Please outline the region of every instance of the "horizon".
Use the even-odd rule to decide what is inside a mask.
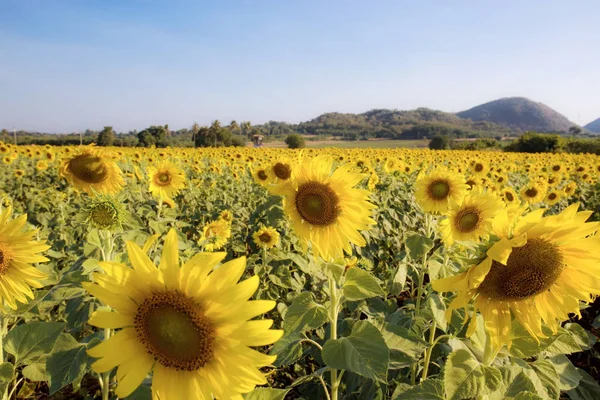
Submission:
[[[98,130],[107,125],[122,133],[168,123],[171,129],[190,128],[194,122],[207,126],[213,120],[263,123],[274,120],[294,124],[331,112],[362,113],[373,109],[410,110],[422,107],[454,113],[504,97],[523,97],[545,104],[582,127],[600,117],[600,82],[595,75],[600,56],[594,49],[594,38],[600,37],[600,27],[593,20],[600,11],[600,3],[589,0],[570,5],[561,1],[504,2],[501,6],[461,1],[450,5],[436,1],[413,3],[380,0],[371,4],[355,1],[334,1],[324,4],[314,1],[281,4],[270,1],[229,1],[203,5],[185,1],[141,0],[126,2],[96,0],[83,3],[70,0],[17,2],[0,0],[3,10],[0,21],[0,128],[57,133]]]

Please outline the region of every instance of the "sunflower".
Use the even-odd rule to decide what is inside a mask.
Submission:
[[[545,202],[548,206],[552,206],[560,202],[562,198],[562,194],[560,191],[556,190],[551,190],[545,197]]]
[[[105,274],[93,273],[95,283],[82,283],[88,292],[116,311],[96,310],[88,322],[98,328],[121,329],[106,341],[88,350],[89,355],[99,359],[91,365],[96,372],[107,372],[118,366],[116,377],[119,382],[114,393],[122,399],[132,393],[152,371],[152,398],[169,399],[184,399],[241,398],[239,394],[249,392],[257,385],[267,384],[266,379],[259,369],[274,362],[276,357],[263,354],[249,347],[270,345],[282,337],[282,330],[271,330],[272,320],[250,320],[274,308],[275,301],[249,300],[259,286],[257,275],[238,283],[247,264],[244,257],[219,265],[226,253],[198,253],[180,267],[177,234],[172,230],[167,234],[158,268],[134,242],[127,242],[127,251],[132,268],[119,263],[101,262]]]
[[[600,255],[597,251],[600,246],[600,236],[593,236],[600,228],[600,222],[586,222],[592,211],[577,212],[579,204],[573,204],[557,215],[543,217],[543,208],[519,218],[520,213],[500,212],[494,223],[494,230],[499,240],[489,245],[483,261],[460,274],[432,282],[433,288],[438,291],[449,292],[457,291],[458,295],[449,306],[449,310],[465,307],[473,300],[475,309],[481,312],[494,356],[504,344],[510,345],[511,314],[534,338],[545,337],[542,330],[542,322],[554,332],[558,329],[559,323],[567,319],[570,313],[580,316],[579,301],[590,302],[600,293]],[[476,328],[474,312],[466,335],[472,334]]]
[[[267,168],[261,167],[259,167],[252,170],[252,176],[255,181],[256,182],[261,185],[267,187],[273,180],[274,179],[271,171]]]
[[[59,175],[65,178],[77,189],[92,195],[96,193],[107,194],[114,194],[118,192],[122,189],[124,182],[121,175],[121,171],[115,162],[109,159],[99,151],[90,148],[86,148],[70,158],[65,159],[59,169]]]
[[[127,213],[125,209],[118,199],[105,195],[101,195],[94,198],[86,208],[83,214],[84,221],[94,227],[101,230],[113,231],[121,229],[123,224],[127,219]]]
[[[223,210],[219,215],[219,219],[231,224],[233,219],[233,214],[228,210]]]
[[[51,248],[42,241],[33,240],[39,231],[35,230],[24,231],[27,220],[27,215],[23,215],[11,220],[12,210],[10,206],[4,209],[0,208],[0,289],[0,304],[6,304],[13,309],[17,308],[16,302],[27,303],[27,297],[34,298],[31,288],[39,288],[43,286],[38,282],[48,277],[46,275],[30,265],[32,263],[49,261],[46,257],[36,254]]]
[[[283,190],[285,211],[292,223],[292,227],[301,239],[304,247],[311,243],[315,257],[321,256],[328,261],[333,258],[341,258],[344,250],[348,253],[352,252],[351,243],[361,247],[367,245],[359,231],[367,229],[376,222],[371,218],[371,211],[376,207],[368,201],[369,191],[362,189],[354,188],[364,177],[364,175],[350,170],[353,166],[350,164],[339,167],[332,173],[332,160],[327,157],[317,157],[312,159],[306,159],[294,171],[294,176],[291,182]]]
[[[513,188],[509,187],[503,187],[499,192],[500,195],[502,199],[507,205],[511,204],[515,204],[519,203],[519,198],[517,194]]]
[[[530,204],[534,204],[543,201],[546,193],[547,187],[540,181],[530,181],[528,184],[523,186],[520,191],[521,198]]]
[[[458,203],[466,193],[469,186],[465,183],[464,178],[444,167],[440,167],[427,174],[421,173],[415,184],[415,196],[418,203],[422,207],[425,212],[438,213],[442,213],[447,211],[450,205]]]
[[[168,161],[164,161],[159,163],[156,167],[152,166],[148,167],[147,173],[150,178],[150,183],[149,190],[154,196],[160,199],[170,199],[178,193],[180,189],[185,188],[185,176],[183,171],[173,164]]]
[[[452,245],[456,241],[477,241],[479,238],[484,237],[491,231],[493,219],[496,215],[503,207],[501,200],[494,194],[486,193],[478,189],[474,189],[465,196],[461,202],[455,205],[451,206],[447,214],[447,218],[440,222],[440,228],[443,239],[448,245]]]
[[[206,251],[212,251],[220,249],[224,246],[231,235],[231,226],[229,222],[220,219],[213,221],[209,222],[203,229],[202,237],[200,243]]]
[[[295,167],[288,159],[281,159],[271,165],[269,174],[272,178],[272,184],[268,185],[267,188],[271,193],[276,194],[281,194],[285,186],[292,178],[292,173]]]
[[[48,169],[48,164],[47,162],[43,160],[39,160],[36,164],[36,169],[39,171],[44,171]]]
[[[21,178],[25,175],[25,171],[21,169],[16,169],[14,172],[14,176],[17,178]]]
[[[277,245],[280,237],[279,233],[274,228],[270,227],[262,227],[252,235],[253,240],[256,245],[262,248],[269,249]]]

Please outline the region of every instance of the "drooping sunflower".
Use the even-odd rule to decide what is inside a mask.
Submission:
[[[158,269],[139,246],[130,241],[126,244],[131,267],[118,263],[101,262],[105,274],[93,273],[95,283],[83,283],[85,289],[115,311],[99,310],[90,317],[90,324],[100,328],[119,329],[111,338],[87,351],[89,355],[99,359],[91,365],[96,372],[107,372],[118,366],[116,376],[117,380],[116,395],[122,398],[132,393],[152,371],[152,398],[169,399],[217,399],[241,398],[240,394],[250,392],[255,386],[268,383],[259,368],[269,365],[277,358],[263,354],[249,347],[273,344],[282,336],[282,330],[271,330],[272,320],[251,320],[275,307],[275,301],[249,300],[259,286],[259,278],[255,276],[238,283],[245,269],[245,257],[239,258],[217,266],[225,258],[226,253],[199,253],[180,266],[177,235],[172,229],[166,237]]]
[[[59,169],[60,176],[64,177],[78,190],[83,191],[91,195],[96,193],[105,194],[114,194],[119,192],[122,188],[124,184],[120,169],[115,162],[106,157],[101,151],[90,148],[86,148],[73,156],[64,160]]]
[[[447,211],[451,205],[458,203],[465,195],[469,187],[465,182],[464,178],[444,167],[440,167],[428,173],[422,172],[415,184],[415,194],[416,200],[425,212],[436,213],[442,213]]]
[[[17,302],[28,303],[27,297],[34,298],[31,288],[38,288],[42,287],[39,281],[48,277],[29,263],[45,262],[49,259],[37,253],[47,250],[51,247],[43,241],[34,240],[38,230],[24,231],[27,220],[27,215],[22,215],[12,220],[12,207],[4,208],[0,207],[0,304],[6,304],[13,309],[17,309]]]
[[[277,245],[279,241],[280,236],[276,229],[272,227],[262,227],[252,235],[255,244],[259,247],[269,249]]]
[[[221,219],[219,219],[214,221],[210,221],[203,229],[202,237],[200,243],[206,251],[212,251],[220,249],[226,244],[231,235],[231,227],[230,223]]]
[[[350,243],[365,247],[366,243],[359,231],[367,229],[376,222],[371,218],[371,212],[376,206],[368,201],[369,191],[354,187],[364,178],[363,174],[351,171],[352,165],[339,166],[332,174],[333,163],[329,157],[322,156],[309,159],[305,159],[294,171],[294,176],[291,182],[283,190],[285,211],[292,223],[293,228],[305,247],[311,242],[314,256],[322,257],[326,260],[342,258],[344,250],[351,255],[352,249]]]
[[[590,302],[600,293],[600,255],[597,250],[600,246],[600,236],[594,235],[600,228],[600,222],[586,222],[592,211],[577,212],[579,204],[573,204],[557,215],[543,217],[543,209],[536,210],[523,217],[518,213],[500,212],[494,222],[494,233],[500,239],[489,245],[483,261],[458,275],[432,282],[434,290],[459,293],[449,306],[449,311],[463,307],[468,308],[470,303],[482,314],[494,356],[504,344],[511,346],[510,330],[513,316],[534,338],[544,337],[542,322],[555,333],[561,321],[567,320],[570,312],[580,316],[579,301]],[[476,330],[475,317],[477,312],[473,312],[467,335],[471,334]]]
[[[152,166],[148,167],[147,171],[150,181],[149,191],[155,196],[160,199],[170,199],[185,187],[185,175],[183,171],[169,161],[161,161],[156,167]]]
[[[443,239],[448,245],[452,245],[456,241],[465,241],[469,240],[476,241],[485,236],[491,231],[493,220],[497,213],[504,208],[502,201],[494,193],[484,192],[480,189],[474,189],[464,197],[460,203],[451,206],[447,213],[447,218],[440,222],[440,228]]]

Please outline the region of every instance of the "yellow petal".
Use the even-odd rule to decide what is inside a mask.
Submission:
[[[88,322],[92,325],[101,328],[115,329],[124,327],[129,326],[133,326],[134,322],[132,315],[126,315],[116,312],[97,310],[91,316]]]

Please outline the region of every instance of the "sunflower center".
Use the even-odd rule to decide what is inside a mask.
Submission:
[[[0,244],[0,276],[4,274],[7,271],[10,264],[11,259],[10,252],[3,246],[5,245]]]
[[[525,195],[532,198],[538,195],[538,190],[534,188],[530,188],[525,191]]]
[[[454,220],[456,229],[463,233],[468,233],[473,231],[477,229],[480,223],[480,211],[473,207],[469,207],[459,211],[456,216]]]
[[[563,258],[557,246],[547,240],[536,238],[529,240],[523,247],[513,248],[506,265],[493,261],[491,269],[478,289],[478,293],[493,300],[504,301],[519,301],[536,295],[550,288],[560,276],[564,266]]]
[[[548,199],[551,200],[551,201],[556,199],[557,198],[557,194],[555,193],[551,193],[548,195]]]
[[[480,172],[483,171],[484,167],[483,164],[479,163],[477,163],[474,168],[476,172]]]
[[[279,179],[286,180],[290,178],[291,174],[291,169],[289,165],[282,163],[276,163],[274,167],[273,168],[274,173]]]
[[[554,165],[552,168],[552,169],[554,172],[558,172],[561,168],[561,166],[559,165]]]
[[[100,228],[107,228],[117,223],[118,216],[116,210],[111,205],[103,203],[104,204],[99,204],[93,207],[90,213],[91,219],[96,226]]]
[[[100,157],[90,154],[82,154],[75,157],[69,161],[68,166],[69,171],[77,178],[85,183],[92,184],[100,183],[107,179],[109,175],[108,169],[106,165]]]
[[[267,232],[263,232],[259,237],[259,238],[262,243],[266,243],[270,242],[271,239],[271,235]]]
[[[429,193],[431,197],[437,200],[441,200],[445,199],[449,195],[450,189],[449,184],[445,181],[435,181],[429,185]]]
[[[264,170],[259,170],[257,174],[258,178],[262,180],[267,180],[268,178],[268,176]]]
[[[172,178],[170,173],[167,171],[162,171],[158,173],[157,178],[157,184],[164,186],[168,185],[171,181]]]
[[[154,294],[148,298],[139,306],[134,320],[137,337],[146,348],[148,353],[162,366],[179,370],[195,371],[201,368],[213,358],[215,339],[215,330],[210,320],[205,317],[200,306],[190,298],[179,292],[174,291]]]
[[[296,208],[302,218],[312,225],[325,226],[329,225],[335,222],[340,213],[339,203],[339,199],[336,193],[327,184],[311,181],[301,185],[298,189],[295,199]]]
[[[514,197],[512,193],[510,192],[506,192],[505,194],[505,198],[510,202],[514,201]]]

